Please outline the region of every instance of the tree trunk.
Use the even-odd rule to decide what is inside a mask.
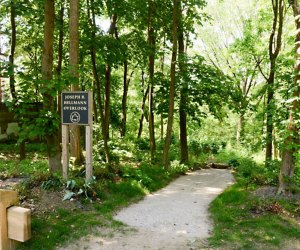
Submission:
[[[295,53],[294,74],[294,79],[292,88],[293,90],[292,98],[294,99],[291,106],[289,107],[290,111],[289,118],[289,123],[287,127],[288,136],[285,138],[284,143],[282,159],[281,167],[280,171],[279,178],[278,194],[287,192],[291,185],[290,179],[293,177],[295,168],[296,156],[297,150],[299,146],[299,136],[298,134],[299,128],[296,124],[295,120],[299,120],[299,86],[300,74],[299,76],[300,68],[300,35],[297,31],[295,41],[295,48],[294,55]],[[297,0],[290,0],[289,2],[292,6],[295,20],[296,30],[299,31],[300,27],[300,22],[299,18],[300,12],[300,8]]]
[[[106,162],[110,163],[110,156],[108,144],[107,140],[108,140],[107,136],[105,136],[106,133],[104,127],[104,113],[102,101],[101,90],[101,86],[97,69],[96,58],[96,49],[94,45],[94,43],[93,42],[91,46],[90,48],[90,52],[92,64],[94,81],[96,88],[95,88],[97,95],[97,100],[99,108],[101,126],[102,130],[101,131],[104,147]],[[92,38],[94,42],[95,39],[96,20],[95,16],[94,7],[94,2],[95,1],[91,0],[91,7],[88,0],[87,3],[87,7],[89,20],[92,31]],[[91,14],[90,11],[89,6],[91,9]]]
[[[149,127],[150,149],[150,157],[151,163],[153,163],[156,146],[155,137],[154,111],[153,110],[153,99],[154,87],[153,83],[154,79],[155,54],[155,40],[156,40],[154,28],[154,24],[155,4],[153,0],[149,0],[148,2],[149,6],[148,15],[148,42],[150,49],[149,60],[148,64],[149,70],[149,120]]]
[[[126,77],[125,74],[125,68],[124,70],[124,84],[123,88],[122,105],[122,114],[121,131],[121,136],[124,137],[126,133],[127,115],[127,107],[128,91],[130,82],[134,72],[134,69],[131,73],[128,79],[127,74],[127,69],[126,72]],[[124,69],[125,67],[125,63],[127,66],[128,62],[126,60],[124,63]]]
[[[160,140],[162,141],[164,137],[164,122],[163,111],[160,116],[160,128],[161,126],[160,133]],[[164,75],[165,61],[165,53],[163,50],[161,58],[161,71],[164,77],[165,73]],[[166,29],[163,37],[163,47],[166,47]],[[161,104],[163,104],[163,99],[161,99]]]
[[[16,1],[12,0],[10,2],[10,13],[11,33],[11,43],[9,59],[9,80],[10,90],[13,101],[13,105],[15,106],[17,101],[17,95],[15,87],[15,72],[14,67],[15,69],[14,61],[16,45],[16,17],[15,2]],[[26,152],[25,141],[21,141],[19,146],[20,156],[20,160],[24,160],[26,157]],[[22,123],[18,125],[22,126]],[[1,86],[1,81],[0,84]],[[0,101],[1,103],[1,98]]]
[[[177,43],[178,33],[177,29],[178,25],[178,21],[177,19],[179,15],[179,0],[173,0],[173,11],[172,22],[173,20],[172,29],[173,46],[172,50],[171,69],[170,75],[171,81],[170,79],[169,96],[169,103],[168,120],[167,124],[166,137],[164,146],[163,157],[163,165],[166,167],[170,166],[169,165],[169,152],[171,141],[171,136],[173,123],[174,111],[175,92],[176,70],[177,48],[178,48]]]
[[[78,64],[79,60],[79,0],[70,0],[70,19],[69,23],[70,41],[69,61],[70,68],[70,72],[72,79],[71,91],[80,91],[79,84]],[[77,125],[70,125],[70,155],[75,158],[75,164],[80,165],[83,163],[84,159],[81,146],[80,139],[80,127]]]
[[[239,144],[243,141],[244,135],[244,130],[245,122],[244,113],[241,113],[238,119],[237,125],[236,136],[236,143]]]
[[[120,133],[121,137],[124,137],[126,133],[126,129],[127,111],[127,101],[128,85],[127,80],[128,64],[126,60],[124,63],[123,86],[123,90],[122,103],[122,111],[121,126]]]
[[[59,16],[59,32],[58,51],[58,60],[57,64],[56,71],[58,78],[59,82],[61,79],[62,66],[63,58],[63,52],[64,32],[64,16],[65,4],[65,0],[63,0],[61,3],[60,11]],[[58,94],[57,107],[57,112],[61,118],[61,94],[60,90]],[[62,137],[61,125],[59,128],[59,138],[63,138]]]
[[[266,122],[266,152],[265,163],[267,167],[269,162],[272,158],[272,153],[273,131],[273,123],[274,101],[274,87],[276,68],[276,61],[278,56],[281,49],[282,39],[283,22],[284,16],[284,0],[272,0],[273,18],[273,22],[272,29],[269,40],[269,53],[270,67],[269,76],[267,80],[267,86],[268,84],[267,93],[267,99]]]
[[[188,151],[187,134],[187,116],[186,112],[188,96],[188,89],[187,82],[183,80],[181,83],[180,96],[180,105],[179,109],[180,117],[180,138],[181,158],[181,162],[183,163],[187,163],[189,159]],[[181,75],[187,74],[186,73],[185,65],[186,55],[184,45],[183,23],[183,16],[181,8],[181,2],[179,2],[180,13],[178,23],[178,46],[179,68]]]
[[[44,44],[42,58],[42,74],[43,84],[49,88],[49,84],[51,84],[52,77],[53,63],[53,55],[54,33],[55,10],[54,7],[54,0],[45,0],[45,17],[44,40]],[[58,130],[56,133],[46,136],[47,143],[48,153],[49,168],[51,172],[61,171],[61,153],[60,142],[58,136]],[[51,94],[47,92],[43,94],[44,108],[45,112],[50,111],[55,113],[54,106],[54,99]]]
[[[16,24],[15,20],[16,16],[15,5],[15,1],[13,0],[11,0],[10,5],[10,9],[11,33],[11,45],[9,58],[9,62],[10,78],[9,76],[10,91],[14,102],[18,101],[17,100],[16,92],[15,87],[15,83],[14,64],[14,60],[16,44]]]
[[[105,88],[104,107],[104,113],[103,130],[104,128],[103,137],[104,135],[107,141],[109,137],[109,131],[110,113],[110,103],[111,85],[111,67],[108,63],[106,66],[105,79]]]
[[[139,120],[139,125],[138,138],[140,138],[142,133],[143,127],[143,123],[145,115],[145,106],[149,91],[149,86],[148,86],[145,93],[144,94],[142,102],[142,106],[141,108],[142,114],[140,119]]]
[[[273,87],[275,79],[275,71],[274,64],[272,61],[271,65],[272,69],[270,73],[270,76],[267,83],[268,84],[267,93],[267,104],[266,109],[267,107],[266,114],[266,155],[265,160],[266,158],[266,164],[268,164],[268,161],[272,160],[272,156],[273,132],[273,122],[274,102],[274,91]]]

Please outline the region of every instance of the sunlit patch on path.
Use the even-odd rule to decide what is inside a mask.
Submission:
[[[230,170],[216,169],[206,169],[189,173],[179,178],[163,189],[155,193],[146,196],[145,199],[124,209],[114,216],[114,219],[123,222],[129,226],[123,231],[100,232],[100,236],[88,236],[69,247],[63,249],[80,249],[131,250],[150,249],[155,250],[162,249],[166,249],[170,250],[175,249],[182,250],[189,249],[198,249],[205,245],[205,241],[212,229],[212,225],[209,218],[208,209],[210,202],[228,186],[233,183],[233,178]]]

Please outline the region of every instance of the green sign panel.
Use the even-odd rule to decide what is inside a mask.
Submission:
[[[62,124],[84,125],[89,125],[89,113],[90,115],[89,109],[92,107],[89,107],[89,92],[77,91],[73,92],[62,92],[61,98],[62,102]]]

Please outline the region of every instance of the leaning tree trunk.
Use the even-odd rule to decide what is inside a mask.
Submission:
[[[102,124],[102,135],[104,143],[104,145],[106,153],[106,162],[110,164],[110,157],[108,147],[109,132],[110,114],[110,106],[111,86],[111,72],[112,68],[109,62],[106,63],[105,76],[105,81],[104,102],[104,108]],[[111,23],[109,31],[109,34],[113,37],[114,33],[115,34],[117,22],[117,15],[113,14]]]
[[[295,50],[294,79],[292,88],[293,90],[293,96],[292,94],[293,101],[291,106],[289,107],[290,111],[289,118],[289,122],[287,128],[288,135],[284,141],[284,146],[283,150],[281,167],[279,177],[279,182],[278,193],[284,193],[288,190],[290,186],[290,182],[289,180],[293,177],[295,168],[295,155],[297,151],[299,144],[299,137],[298,132],[299,128],[296,124],[295,120],[299,120],[299,92],[300,70],[300,33],[297,31],[295,41]],[[296,30],[299,31],[300,29],[300,22],[299,18],[300,12],[300,8],[297,0],[290,0],[289,2],[292,6],[295,20]]]
[[[143,129],[143,123],[145,115],[145,108],[146,102],[149,92],[149,84],[143,96],[142,104],[141,108],[141,112],[142,112],[141,116],[139,120],[139,126],[138,137],[136,138],[141,138],[141,136]]]
[[[110,162],[110,156],[108,144],[107,140],[108,140],[107,136],[105,136],[104,123],[104,111],[102,102],[101,90],[101,86],[97,68],[96,57],[96,49],[94,45],[96,43],[92,42],[91,44],[90,51],[92,65],[95,88],[97,99],[99,109],[100,119],[102,131],[101,131],[104,144],[104,147],[106,162]],[[96,25],[96,20],[94,8],[94,0],[91,0],[91,5],[88,0],[87,1],[87,7],[89,22],[91,29],[91,33],[92,41],[95,41],[96,33],[95,35]]]
[[[73,79],[71,87],[71,91],[80,91],[79,84],[78,64],[79,60],[79,0],[70,0],[70,19],[69,24],[70,40],[69,61],[70,69],[70,73]],[[75,165],[79,165],[83,163],[84,159],[80,142],[80,127],[76,125],[70,125],[70,143],[71,141],[70,150],[70,155],[75,158]]]
[[[53,55],[54,33],[55,9],[54,4],[54,0],[45,0],[45,17],[44,40],[44,44],[42,58],[42,75],[43,85],[49,89],[49,84],[51,84],[52,77],[53,63]],[[56,133],[46,135],[47,142],[48,154],[49,168],[51,172],[61,171],[61,153],[60,142],[57,129]],[[50,111],[54,113],[55,111],[54,99],[51,93],[47,92],[43,94],[44,109],[45,113]]]
[[[176,71],[177,47],[178,31],[177,32],[178,25],[179,5],[179,0],[173,0],[173,11],[172,22],[173,20],[172,29],[173,46],[172,50],[171,67],[170,75],[171,81],[170,79],[169,96],[169,103],[168,120],[167,125],[166,136],[163,153],[163,164],[166,169],[169,165],[169,152],[171,141],[171,136],[173,124],[174,110],[175,93]]]
[[[284,0],[272,0],[273,18],[273,22],[272,29],[269,40],[269,53],[270,67],[269,76],[267,80],[267,99],[266,122],[266,129],[267,127],[266,136],[266,154],[265,161],[267,167],[269,161],[272,160],[272,153],[273,131],[273,125],[274,101],[274,87],[276,68],[276,62],[281,48],[282,42],[282,36],[284,13]]]

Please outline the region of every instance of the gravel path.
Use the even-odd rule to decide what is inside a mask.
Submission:
[[[106,232],[106,236],[88,236],[71,245],[64,249],[94,249],[117,250],[137,250],[146,249],[155,250],[164,249],[169,250],[176,249],[180,250],[191,249],[199,249],[205,244],[205,240],[209,235],[212,225],[209,219],[208,209],[209,203],[229,185],[233,183],[233,177],[229,170],[213,169],[206,169],[189,173],[179,178],[163,189],[153,194],[146,196],[145,199],[122,210],[113,218],[126,224],[130,227],[122,232]]]

